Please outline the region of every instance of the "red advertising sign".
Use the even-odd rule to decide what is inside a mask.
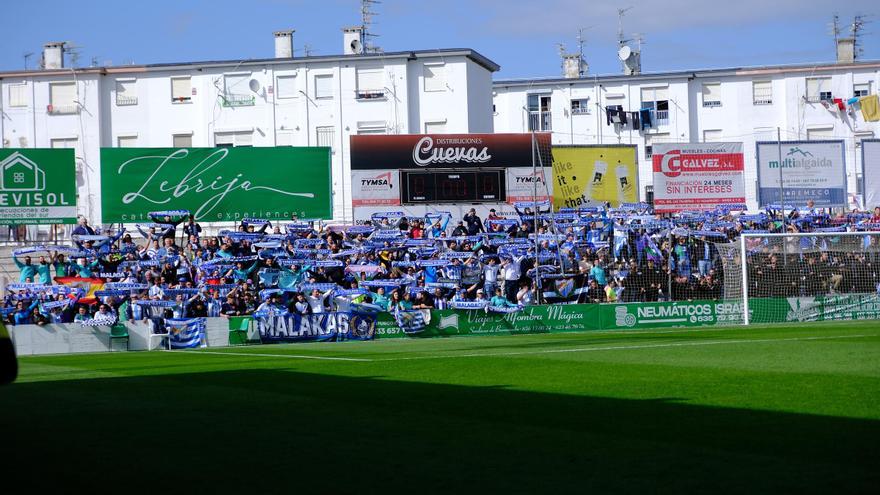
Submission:
[[[741,143],[658,143],[653,146],[652,165],[653,163],[654,203],[655,211],[661,213],[691,210],[712,210],[719,206],[742,207],[745,203],[745,190],[743,177],[744,163]]]

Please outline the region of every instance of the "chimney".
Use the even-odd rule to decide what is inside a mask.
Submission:
[[[293,42],[292,44],[294,30],[274,31],[275,47],[275,58],[293,58]]]
[[[364,43],[363,28],[359,26],[355,27],[349,27],[343,28],[343,35],[344,41],[343,54],[346,55],[364,54]]]
[[[563,77],[571,79],[576,79],[586,75],[588,68],[587,63],[581,58],[579,54],[565,54],[563,57]]]
[[[42,68],[47,70],[63,68],[65,42],[51,42],[44,45],[42,60]]]
[[[837,41],[837,63],[850,63],[854,62],[855,56],[855,38],[839,38]]]

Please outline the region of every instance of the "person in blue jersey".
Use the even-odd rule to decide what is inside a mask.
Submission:
[[[13,254],[13,260],[17,267],[19,268],[20,272],[19,283],[26,283],[29,279],[33,282],[37,273],[37,269],[36,265],[32,264],[32,259],[29,255],[24,257],[24,262],[19,261],[17,257]]]

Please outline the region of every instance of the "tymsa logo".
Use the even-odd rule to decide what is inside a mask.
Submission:
[[[17,152],[8,157],[0,163],[0,190],[15,192],[41,191],[45,189],[45,174],[36,163]]]
[[[393,185],[391,179],[392,172],[387,172],[374,177],[370,177],[361,179],[361,186],[363,190],[378,190],[386,188],[393,189]]]
[[[544,184],[545,180],[543,171],[539,170],[532,172],[525,175],[515,175],[515,182],[518,184],[532,184],[536,183],[540,184]]]

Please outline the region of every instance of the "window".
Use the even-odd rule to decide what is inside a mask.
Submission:
[[[703,142],[723,142],[723,130],[703,130]]]
[[[276,77],[276,94],[278,99],[287,99],[296,98],[298,95],[296,83],[296,75],[286,75]]]
[[[255,102],[255,96],[251,93],[250,86],[251,73],[243,73],[241,74],[230,74],[224,75],[224,92],[221,96],[221,102],[222,106],[227,107],[254,106]]]
[[[15,84],[9,85],[9,107],[24,107],[28,105],[27,90],[27,85],[23,83],[21,84]]]
[[[323,127],[316,127],[316,145],[319,146],[329,147],[333,147],[335,139],[335,131],[334,127],[330,126]]]
[[[385,121],[367,121],[363,122],[357,122],[357,135],[378,134],[386,134],[387,126]]]
[[[445,121],[425,122],[425,134],[446,134],[446,121]]]
[[[586,115],[590,114],[589,99],[573,99],[571,102],[571,115]]]
[[[253,131],[237,131],[235,132],[215,132],[215,147],[253,147]]]
[[[50,139],[50,147],[56,149],[75,149],[77,145],[78,139],[74,137],[75,138],[58,138]]]
[[[48,108],[48,113],[53,114],[72,114],[78,112],[78,106],[76,102],[76,90],[75,83],[50,83],[50,104]]]
[[[753,81],[753,105],[768,105],[772,104],[772,85],[771,81]]]
[[[192,97],[191,77],[177,77],[175,78],[171,78],[171,97],[172,103],[187,103],[191,101]]]
[[[641,93],[642,109],[648,109],[652,111],[654,123],[657,125],[669,125],[669,99],[667,87],[656,87],[654,88],[642,88]]]
[[[827,127],[821,128],[807,129],[807,140],[824,140],[833,138],[833,127]]]
[[[357,81],[356,99],[380,99],[385,97],[384,82],[384,69],[357,69],[356,75]]]
[[[817,102],[825,100],[832,100],[831,87],[831,77],[823,77],[821,78],[806,78],[806,84],[807,92],[806,97],[808,102]]]
[[[446,77],[446,68],[445,64],[425,64],[423,67],[424,89],[425,92],[443,92],[447,90]]]
[[[129,136],[117,136],[117,148],[132,148],[137,147],[137,135],[131,135]]]
[[[661,134],[654,134],[645,136],[645,158],[650,159],[653,155],[653,144],[658,143],[666,142],[669,137],[669,133],[663,133]]]
[[[854,135],[855,148],[860,149],[862,145],[862,141],[866,139],[873,139],[874,135],[873,131],[861,131],[859,132],[855,132]]]
[[[854,84],[853,89],[853,97],[862,97],[870,95],[870,90],[871,82],[866,83],[862,83]]]
[[[721,87],[721,83],[704,83],[702,89],[703,107],[716,107],[721,106],[720,91]]]
[[[192,134],[190,133],[188,134],[174,134],[172,137],[172,146],[175,148],[192,148]]]
[[[326,75],[317,75],[314,77],[315,91],[315,98],[319,99],[326,98],[333,98],[333,74],[328,74]]]
[[[528,121],[528,131],[552,131],[552,119],[550,110],[551,106],[551,97],[538,94],[527,94]]]
[[[136,89],[136,80],[118,80],[116,83],[116,105],[118,106],[137,105],[138,101]]]

